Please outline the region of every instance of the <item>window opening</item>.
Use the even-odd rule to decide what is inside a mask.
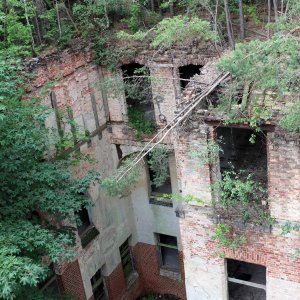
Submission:
[[[220,167],[221,173],[234,169],[236,172],[243,171],[245,176],[252,174],[254,180],[261,183],[265,187],[267,187],[267,157],[266,134],[267,133],[263,132],[256,134],[255,143],[253,144],[249,142],[249,140],[254,131],[249,129],[237,128],[230,128],[220,127],[216,130],[219,141],[220,139],[219,145],[222,151],[220,151]]]
[[[151,195],[154,196],[158,194],[171,194],[172,192],[171,179],[170,174],[170,170],[168,165],[168,172],[169,176],[168,177],[162,185],[157,187],[157,186],[153,184],[153,181],[155,177],[155,173],[148,165],[150,183]],[[147,156],[147,160],[149,160],[150,159],[148,155]]]
[[[179,67],[180,84],[182,91],[188,85],[189,81],[187,81],[197,74],[199,75],[203,66],[199,65],[198,65],[191,64],[187,65]]]
[[[81,235],[86,231],[91,224],[88,212],[86,208],[82,206],[80,210],[76,213],[78,217],[80,222],[77,226],[78,234]]]
[[[105,288],[104,283],[104,279],[100,268],[94,275],[91,279],[91,283],[94,297],[95,300],[102,300],[106,299]]]
[[[144,121],[151,121],[155,120],[154,109],[152,98],[152,91],[150,77],[149,79],[150,74],[149,69],[143,65],[136,63],[132,63],[130,64],[124,64],[121,68],[123,75],[125,87],[125,96],[128,109],[128,113],[129,117],[135,114],[142,114]]]
[[[266,300],[266,267],[258,265],[235,260],[227,259],[228,288],[229,296],[229,300],[246,300],[250,299],[261,300]]]
[[[118,159],[121,160],[123,156],[123,151],[122,153],[121,145],[119,144],[115,144],[117,153]]]
[[[126,280],[128,280],[131,275],[133,272],[134,271],[132,259],[131,252],[129,244],[129,240],[127,239],[119,248],[121,259],[122,266],[124,274]]]
[[[179,270],[179,255],[178,250],[177,239],[176,237],[163,234],[158,234],[156,235],[157,239],[157,243],[160,255],[161,267],[175,270]]]
[[[84,249],[99,233],[98,229],[94,226],[90,219],[88,211],[83,205],[80,210],[76,213],[77,218],[78,216],[79,221],[77,225],[77,230],[81,240],[81,244]]]

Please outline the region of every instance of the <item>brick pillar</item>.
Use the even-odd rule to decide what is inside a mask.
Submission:
[[[61,289],[62,293],[70,294],[73,298],[71,299],[78,300],[87,300],[86,296],[82,278],[78,260],[75,261],[70,263],[69,263],[60,276],[57,276]]]
[[[122,266],[120,263],[115,269],[109,276],[105,277],[105,281],[108,293],[109,299],[112,300],[117,300],[121,299],[124,294],[126,290],[126,283],[123,271]]]
[[[183,254],[182,252],[179,252],[180,267],[181,279],[180,281],[176,280],[160,275],[160,268],[158,255],[157,250],[155,245],[151,245],[142,243],[139,243],[134,246],[134,253],[136,268],[142,282],[145,292],[147,293],[170,294],[176,296],[181,299],[184,300],[186,299],[185,286],[184,277]]]

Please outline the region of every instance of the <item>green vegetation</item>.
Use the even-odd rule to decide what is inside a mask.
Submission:
[[[48,152],[51,129],[46,128],[45,121],[51,110],[40,102],[38,98],[26,95],[27,101],[19,101],[25,96],[26,80],[20,60],[16,58],[2,55],[0,59],[0,134],[1,138],[0,153],[1,184],[0,189],[0,244],[0,299],[22,299],[22,295],[26,295],[27,299],[42,299],[42,295],[36,289],[38,283],[42,281],[47,277],[48,269],[48,261],[45,257],[54,263],[71,259],[75,254],[74,248],[76,224],[73,215],[83,205],[87,206],[92,204],[90,199],[83,195],[98,175],[91,173],[81,179],[74,179],[70,168],[75,161],[58,152],[52,157]],[[40,212],[43,216],[48,216],[42,221],[39,217]],[[68,220],[69,225],[65,225],[64,220]]]
[[[106,191],[108,195],[113,196],[118,196],[120,197],[128,195],[137,182],[141,173],[141,164],[136,165],[130,172],[126,172],[127,168],[131,163],[134,158],[134,154],[133,156],[122,161],[120,166],[114,174],[108,177],[104,178],[101,182],[101,187]]]
[[[219,110],[225,112],[227,124],[247,122],[259,132],[261,125],[272,118],[268,104],[275,106],[283,101],[289,102],[286,108],[280,111],[281,118],[280,126],[296,134],[300,131],[299,77],[300,24],[299,17],[300,4],[298,0],[281,1],[280,14],[269,7],[263,17],[273,14],[275,22],[268,21],[264,25],[258,9],[266,2],[261,0],[244,0],[244,14],[235,0],[220,0],[218,6],[214,0],[198,0],[164,1],[158,8],[151,1],[97,0],[57,1],[37,0],[3,0],[0,4],[0,167],[2,180],[0,190],[0,299],[15,299],[25,294],[29,299],[38,299],[36,286],[47,276],[48,265],[44,257],[54,262],[70,259],[74,254],[74,212],[91,203],[83,194],[96,178],[97,174],[89,174],[81,180],[73,179],[70,166],[83,158],[63,155],[66,148],[72,148],[77,140],[81,139],[73,120],[69,120],[72,130],[72,136],[61,135],[57,138],[57,151],[53,157],[48,153],[50,132],[45,125],[45,121],[50,112],[49,108],[42,105],[37,97],[30,97],[26,94],[27,82],[20,58],[34,56],[47,47],[68,47],[74,38],[81,38],[92,45],[96,62],[114,71],[122,59],[133,57],[135,52],[129,47],[115,47],[116,38],[139,40],[153,48],[168,50],[172,47],[189,47],[192,43],[201,41],[210,45],[219,53],[229,45],[233,51],[221,59],[219,65],[220,70],[232,73],[231,81],[224,86],[217,105]],[[227,214],[234,214],[244,222],[254,221],[258,224],[272,222],[266,210],[261,208],[261,200],[266,192],[250,176],[241,178],[242,174],[227,171],[216,187],[219,197],[213,205]],[[125,161],[116,174],[101,181],[102,186],[111,195],[126,195],[137,181],[142,167],[135,167],[124,174],[129,161]],[[128,115],[130,126],[136,130],[138,137],[153,133],[155,127],[153,121],[147,121],[144,111],[130,106]],[[245,242],[244,238],[234,236],[228,224],[218,224],[215,239],[223,246],[237,247]],[[163,169],[166,159],[166,151],[159,149],[151,155],[150,166],[158,171],[155,184],[160,184],[166,176]],[[266,28],[266,37],[245,42],[244,37],[247,30],[246,18],[250,18],[257,24]],[[201,159],[205,159],[205,163],[212,164],[220,149],[213,144],[209,144],[208,152],[195,154]],[[51,217],[55,222],[42,222],[36,215],[37,211]],[[238,44],[231,25],[234,18],[240,35]],[[242,103],[236,90],[243,88]],[[62,220],[68,220],[72,226],[62,226]],[[128,94],[134,91],[132,87],[127,90]],[[138,87],[137,92],[146,91]]]
[[[152,184],[158,187],[162,186],[169,177],[170,176],[169,167],[169,152],[165,145],[160,145],[152,150],[149,154],[148,164],[150,169],[153,171],[154,175],[153,182]]]
[[[287,222],[281,226],[281,235],[284,236],[291,233],[296,233],[299,237],[300,235],[300,223],[296,223],[292,224],[291,222]],[[293,253],[290,254],[291,259],[294,260],[299,258],[300,256],[300,249],[296,249]]]
[[[247,242],[246,236],[242,234],[243,235],[240,235],[235,232],[234,232],[233,228],[225,224],[219,223],[216,227],[215,233],[212,237],[213,240],[217,241],[217,249],[212,253],[221,257],[225,257],[225,254],[222,248],[225,247],[235,249],[243,245]]]
[[[259,226],[270,225],[274,225],[274,220],[270,215],[268,207],[262,204],[267,201],[267,194],[265,189],[262,184],[252,179],[251,175],[246,176],[243,172],[236,173],[235,171],[227,171],[222,174],[222,179],[215,182],[213,186],[212,185],[214,197],[213,204],[216,216],[218,216],[218,222],[213,239],[218,242],[215,253],[222,257],[224,254],[222,247],[236,248],[246,243],[246,236],[240,232],[244,229],[237,230],[235,222],[238,222],[242,227],[246,228],[247,224]]]

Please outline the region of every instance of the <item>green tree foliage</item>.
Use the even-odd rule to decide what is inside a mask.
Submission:
[[[75,222],[71,216],[84,205],[91,205],[90,200],[83,195],[94,179],[95,174],[89,174],[81,180],[74,179],[70,167],[72,161],[64,160],[59,160],[54,157],[47,159],[47,155],[49,131],[45,126],[45,122],[50,110],[35,99],[20,101],[23,91],[21,87],[26,85],[21,73],[22,68],[19,60],[1,58],[0,63],[0,153],[0,169],[1,174],[0,199],[0,297],[4,299],[14,299],[19,297],[24,291],[34,287],[47,276],[48,261],[57,262],[70,259],[74,254],[74,232]],[[51,222],[37,217],[35,212],[40,212],[44,215],[51,216]],[[62,220],[69,220],[69,226],[63,225]]]
[[[245,86],[250,82],[252,91],[259,91],[263,94],[267,92],[273,92],[274,96],[272,100],[273,104],[291,101],[292,105],[280,112],[285,114],[280,122],[283,128],[299,133],[300,121],[298,117],[300,113],[300,108],[299,101],[297,100],[299,92],[299,75],[300,67],[299,53],[300,49],[299,36],[299,14],[300,6],[298,1],[291,1],[287,7],[286,14],[277,20],[272,26],[274,33],[270,39],[264,40],[253,40],[248,43],[243,43],[237,44],[235,50],[229,55],[222,58],[219,64],[219,69],[232,73],[234,80],[230,83],[233,85]],[[252,97],[249,103],[241,107],[230,116],[233,122],[238,122],[241,115],[243,115],[240,122],[249,121],[251,125],[257,126],[261,120],[266,120],[271,116],[262,102],[263,95],[256,97]],[[221,102],[221,106],[227,106],[232,112],[233,104],[237,101],[232,101],[232,97],[224,96]],[[245,116],[249,106],[252,111],[251,116]]]
[[[149,167],[153,172],[154,173],[153,184],[157,187],[159,187],[163,185],[167,179],[169,179],[170,174],[169,169],[169,152],[165,145],[160,145],[153,149],[149,154],[149,158],[148,163]]]
[[[115,173],[105,178],[101,182],[101,186],[106,192],[110,196],[117,196],[122,197],[130,194],[132,189],[137,183],[142,170],[142,167],[140,163],[133,168],[128,172],[128,168],[131,164],[133,159],[134,159],[134,155],[122,161],[121,164]]]
[[[175,16],[177,17],[163,19],[158,25],[154,32],[155,32],[155,36],[151,44],[153,47],[157,47],[161,46],[165,48],[169,48],[175,45],[181,46],[189,44],[194,40],[211,41],[217,41],[217,36],[211,29],[209,22],[205,20],[202,20],[195,16],[190,19],[185,16]]]

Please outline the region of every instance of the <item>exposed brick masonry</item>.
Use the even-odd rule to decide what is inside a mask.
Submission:
[[[71,299],[78,300],[86,300],[86,296],[84,288],[80,269],[79,264],[77,259],[75,262],[69,263],[60,276],[58,276],[58,279],[61,289],[64,293],[69,294],[73,297],[75,297]]]
[[[180,264],[181,280],[179,281],[168,278],[160,275],[159,261],[158,254],[156,246],[142,243],[138,243],[134,248],[135,265],[138,272],[144,288],[145,293],[152,293],[169,294],[174,295],[178,297],[183,300],[186,299],[184,284],[184,276],[183,255],[180,251]]]

